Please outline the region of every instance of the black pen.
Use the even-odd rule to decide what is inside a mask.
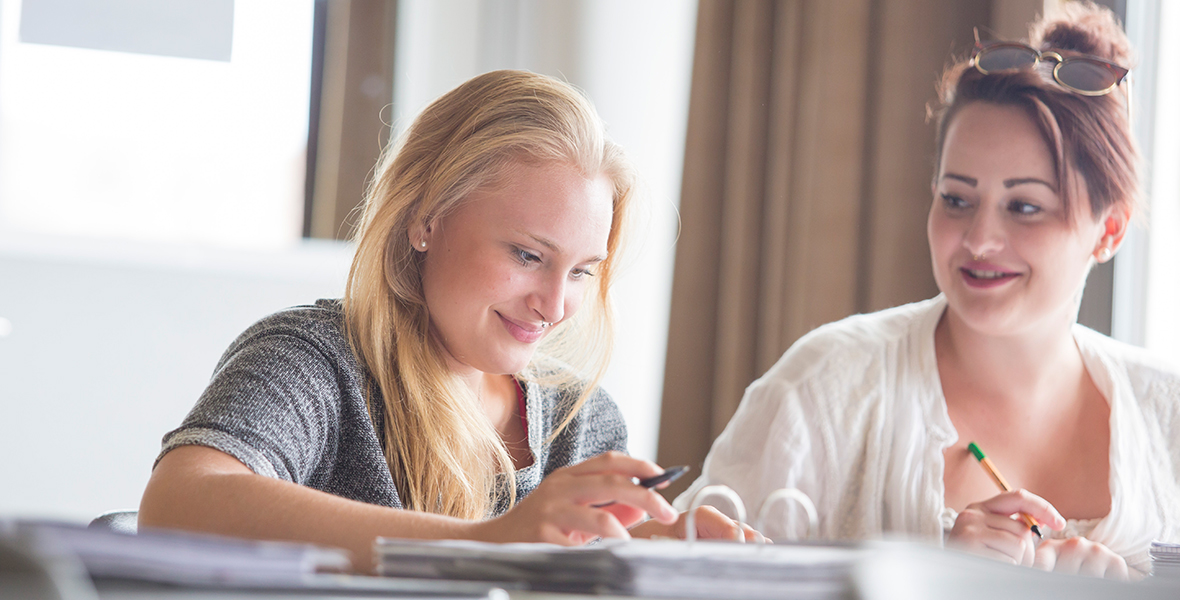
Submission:
[[[668,468],[662,474],[639,480],[638,485],[649,489],[666,482],[674,481],[689,471],[690,467],[686,465],[682,465]],[[612,500],[607,502],[590,505],[594,508],[602,508],[613,504],[617,501]]]

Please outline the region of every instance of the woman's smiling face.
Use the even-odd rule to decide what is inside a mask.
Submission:
[[[1084,180],[1078,176],[1071,201],[1073,215],[1067,214],[1051,151],[1032,118],[1021,107],[977,102],[962,107],[947,130],[928,221],[928,234],[936,283],[948,299],[949,311],[974,330],[997,335],[1009,335],[1074,322],[1082,284],[1107,232],[1106,215],[1096,218],[1092,213]]]
[[[432,330],[446,352],[453,368],[495,374],[517,373],[527,365],[541,339],[551,330],[542,323],[558,323],[573,316],[594,281],[596,270],[606,256],[613,214],[613,186],[604,174],[588,177],[570,165],[558,163],[540,165],[518,164],[501,177],[499,185],[473,193],[454,210],[429,225],[410,229],[411,243],[420,250],[426,241],[422,279]]]

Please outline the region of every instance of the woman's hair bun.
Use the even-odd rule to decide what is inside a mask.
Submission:
[[[1031,27],[1030,44],[1043,50],[1051,48],[1072,51],[1096,56],[1128,68],[1132,66],[1131,46],[1121,24],[1108,8],[1096,5],[1088,1],[1066,2],[1050,18],[1039,20]]]

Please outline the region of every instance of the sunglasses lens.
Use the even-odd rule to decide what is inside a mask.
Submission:
[[[1013,45],[991,46],[979,52],[975,59],[976,64],[983,72],[994,72],[1028,67],[1037,61],[1037,53],[1031,48]]]
[[[1117,82],[1118,75],[1106,65],[1085,60],[1073,59],[1062,63],[1057,71],[1057,77],[1062,84],[1078,90],[1089,92],[1098,92],[1106,90],[1114,86]]]

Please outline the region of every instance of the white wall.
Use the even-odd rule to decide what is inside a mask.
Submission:
[[[679,198],[697,2],[676,0],[403,0],[399,3],[398,40],[394,106],[394,122],[402,128],[428,102],[476,74],[498,68],[521,68],[560,77],[583,89],[596,105],[614,139],[627,148],[638,165],[650,192],[650,217],[640,236],[638,258],[614,289],[620,312],[620,333],[616,353],[604,386],[618,401],[630,426],[632,454],[654,459],[665,358],[674,243],[678,225],[676,209]]]
[[[0,328],[0,516],[29,516],[87,520],[106,510],[137,507],[163,434],[179,424],[207,383],[217,359],[233,339],[258,318],[285,307],[341,295],[352,249],[336,242],[305,243],[285,250],[249,251],[4,234],[0,239],[0,318],[9,325]]]

